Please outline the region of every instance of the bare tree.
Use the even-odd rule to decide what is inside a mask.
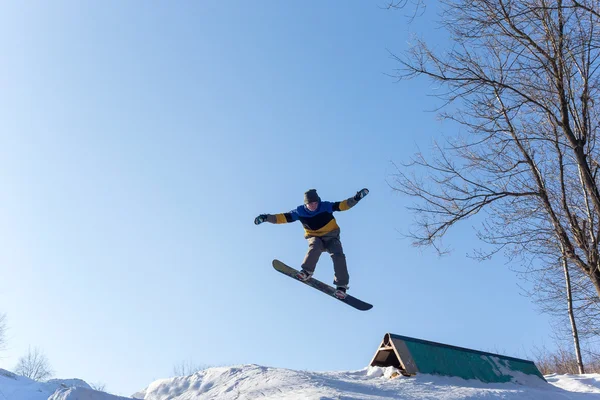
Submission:
[[[572,341],[579,373],[585,373],[580,338],[586,339],[595,335],[600,324],[600,319],[588,319],[586,313],[591,307],[598,306],[598,298],[593,290],[594,295],[588,297],[590,283],[589,279],[582,277],[578,269],[570,268],[565,252],[561,246],[560,251],[561,256],[556,260],[552,260],[555,245],[560,245],[560,240],[548,243],[546,247],[549,253],[539,268],[529,267],[520,276],[532,284],[531,288],[522,288],[527,295],[532,298],[542,312],[549,314],[554,318],[555,341],[559,342],[569,337]],[[579,331],[578,322],[585,321],[582,336]]]
[[[410,9],[410,14],[406,16],[408,16],[410,21],[411,21],[418,16],[423,14],[426,8],[426,4],[424,0],[387,0],[385,3],[384,8],[390,10],[403,10]]]
[[[521,278],[531,283],[530,287],[521,287],[525,294],[532,298],[542,312],[549,314],[553,317],[553,325],[554,339],[558,342],[566,342],[571,341],[580,373],[584,373],[584,357],[588,364],[597,358],[591,351],[599,346],[593,344],[600,339],[600,299],[588,277],[580,269],[569,264],[566,255],[560,247],[560,240],[545,244],[547,248],[540,246],[537,251],[539,262],[517,271]],[[585,349],[582,349],[582,343],[585,343]],[[560,254],[556,260],[556,253]],[[544,250],[548,254],[542,254]]]
[[[531,297],[539,307],[541,311],[549,314],[556,319],[557,327],[570,325],[570,329],[557,332],[559,337],[573,336],[577,330],[576,336],[585,339],[598,337],[600,330],[600,301],[594,287],[587,276],[578,268],[570,265],[565,257],[553,258],[554,254],[550,254],[536,267],[529,267],[519,272],[521,278],[531,283],[531,288],[522,288],[525,294]],[[574,320],[578,321],[576,329]]]
[[[577,365],[578,373],[584,374],[585,372],[578,329],[577,327],[576,316],[573,297],[573,287],[567,258],[563,248],[561,247],[562,256],[560,260],[563,269],[565,286],[564,291],[566,296],[567,314],[569,321],[570,331],[573,342],[573,346],[575,353],[575,360]],[[550,286],[554,286],[554,281],[551,281]],[[546,281],[550,281],[547,278]]]
[[[439,96],[444,102],[440,116],[465,128],[467,134],[451,136],[444,144],[435,144],[432,157],[419,154],[403,166],[417,168],[399,169],[392,187],[418,200],[412,209],[417,217],[415,227],[409,234],[417,245],[432,245],[441,253],[447,250],[441,246],[441,240],[452,226],[477,214],[482,217],[477,236],[490,246],[473,254],[482,260],[502,251],[537,282],[555,288],[562,283],[564,289],[554,293],[546,292],[550,298],[560,293],[566,301],[575,348],[579,348],[576,316],[596,321],[588,327],[585,323],[586,335],[598,335],[600,287],[600,194],[597,177],[600,166],[600,154],[596,145],[600,126],[597,98],[600,92],[599,68],[600,64],[600,3],[596,1],[499,0],[451,1],[444,1],[443,25],[451,35],[455,47],[443,54],[432,50],[424,41],[417,41],[408,53],[396,59],[402,64],[396,75],[401,79],[427,76],[446,90]],[[585,279],[573,285],[571,275]],[[577,358],[582,371],[581,354]]]
[[[90,387],[95,390],[98,391],[102,392],[106,392],[106,384],[101,382],[97,382],[99,383],[90,383]]]
[[[579,373],[579,369],[577,361],[572,352],[564,345],[559,341],[555,350],[551,351],[544,346],[540,347],[538,346],[534,347],[531,357],[535,362],[542,374],[545,375],[554,373],[559,374],[575,374]],[[587,367],[586,369],[587,373],[596,373],[600,372],[600,358],[596,356],[588,356],[586,362]]]
[[[202,365],[194,363],[190,360],[187,361],[183,361],[173,367],[173,376],[188,376],[193,374],[206,368],[207,367]]]
[[[30,346],[27,354],[19,359],[15,369],[15,373],[37,381],[42,381],[51,377],[53,373],[46,355],[37,347],[32,350]]]
[[[564,252],[561,260],[565,277],[565,288],[567,296],[567,312],[569,319],[574,345],[575,355],[579,373],[584,375],[585,371],[581,353],[581,349],[579,337],[573,304],[573,293],[569,271],[568,261]]]
[[[442,117],[465,126],[469,134],[450,138],[444,146],[437,144],[430,160],[419,154],[405,166],[422,167],[426,172],[425,178],[399,169],[393,187],[419,200],[413,209],[417,215],[416,228],[411,233],[416,245],[434,245],[441,252],[440,240],[453,225],[478,213],[483,213],[483,222],[478,232],[479,238],[492,245],[492,250],[476,255],[483,259],[504,248],[509,256],[530,263],[546,251],[546,244],[559,239],[568,260],[585,274],[600,294],[600,193],[596,179],[600,163],[600,155],[596,146],[599,125],[597,99],[599,91],[598,73],[600,50],[599,17],[576,4],[541,0],[512,1],[508,0],[445,1],[446,12],[443,24],[451,34],[455,45],[447,54],[438,55],[420,40],[405,57],[396,57],[403,67],[397,71],[400,79],[425,75],[448,89],[440,96],[455,108],[441,113]]]

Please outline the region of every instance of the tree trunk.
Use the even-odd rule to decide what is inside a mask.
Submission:
[[[577,328],[573,308],[572,291],[569,272],[568,267],[568,263],[564,255],[562,259],[565,278],[568,309],[568,311],[574,343],[575,352],[578,368],[580,374],[584,374],[584,367],[582,359]]]

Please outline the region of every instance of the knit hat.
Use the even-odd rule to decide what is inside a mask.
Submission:
[[[311,202],[320,202],[321,200],[317,193],[316,189],[311,189],[307,191],[306,191],[304,195],[304,204],[307,204]]]

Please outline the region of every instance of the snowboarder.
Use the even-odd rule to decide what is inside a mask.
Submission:
[[[308,190],[304,195],[304,204],[289,212],[276,214],[262,214],[255,218],[254,223],[258,225],[264,222],[268,222],[276,224],[289,223],[300,220],[304,228],[309,247],[299,272],[295,277],[301,281],[307,281],[313,275],[319,258],[322,252],[327,251],[332,257],[334,268],[334,285],[336,286],[335,297],[345,299],[348,288],[349,278],[345,256],[340,239],[340,229],[333,215],[334,211],[344,211],[350,209],[370,192],[365,188],[357,192],[354,196],[342,201],[336,202],[321,201],[315,189]]]

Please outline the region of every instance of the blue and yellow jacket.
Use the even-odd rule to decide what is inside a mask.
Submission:
[[[299,206],[295,209],[287,213],[273,214],[267,216],[267,221],[275,224],[290,223],[299,220],[302,224],[304,228],[306,238],[314,236],[321,237],[339,231],[339,227],[333,215],[333,212],[340,211],[345,211],[357,204],[357,200],[352,197],[348,199],[338,202],[321,201],[317,209],[311,212],[303,205]]]

